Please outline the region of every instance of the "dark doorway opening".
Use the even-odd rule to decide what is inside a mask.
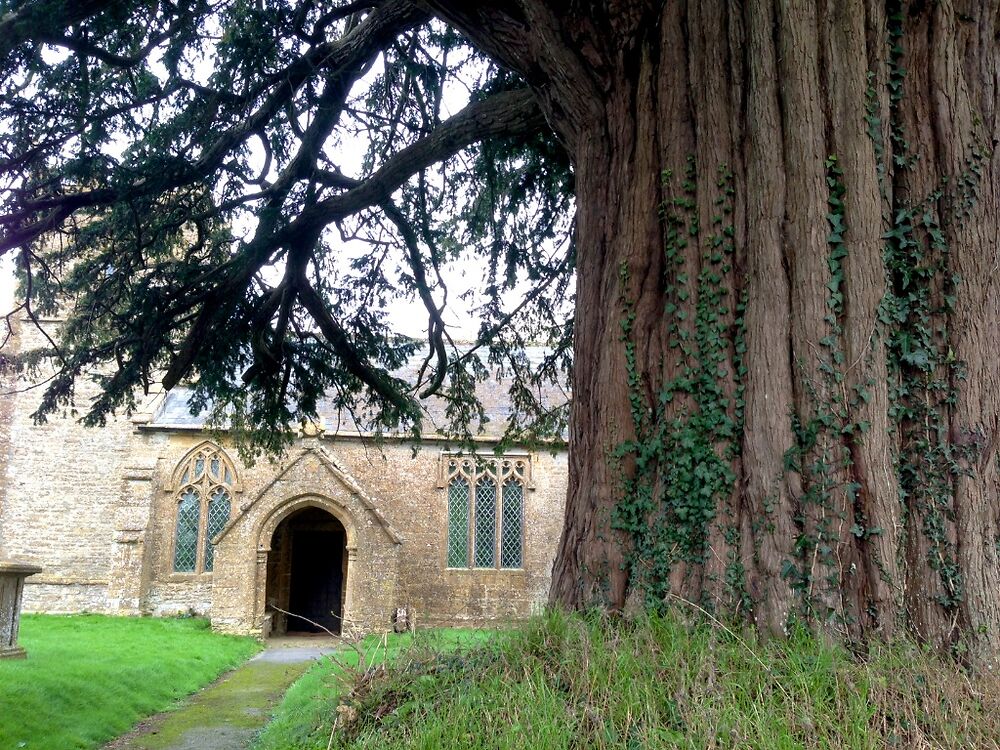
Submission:
[[[297,633],[322,633],[327,630],[340,635],[343,615],[347,571],[346,532],[342,524],[331,514],[319,508],[308,507],[291,514],[279,524],[274,533],[268,558],[266,601],[272,617],[271,634],[278,635]]]

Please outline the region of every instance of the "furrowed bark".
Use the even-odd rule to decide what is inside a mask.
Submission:
[[[748,97],[746,169],[748,188],[746,192],[747,217],[746,222],[747,252],[747,299],[767,299],[769,304],[748,304],[746,311],[747,370],[756,373],[746,381],[746,421],[743,435],[744,503],[748,517],[755,520],[753,561],[747,585],[757,605],[754,609],[756,621],[766,632],[781,632],[793,610],[794,598],[789,579],[782,572],[782,562],[793,558],[795,504],[802,493],[798,474],[784,472],[785,446],[795,445],[789,415],[774,405],[791,403],[793,373],[788,352],[790,321],[788,278],[784,270],[782,249],[785,184],[784,151],[772,134],[781,128],[782,117],[777,78],[778,53],[773,40],[774,10],[766,0],[752,0],[748,16],[749,48],[759,53],[746,56],[750,89],[758,95]],[[771,440],[756,440],[756,435],[771,435]]]
[[[867,80],[881,65],[881,57],[859,56],[859,50],[866,49],[865,8],[861,1],[851,0],[831,9],[825,20],[830,68],[838,74],[827,79],[828,118],[837,124],[830,136],[830,151],[838,155],[845,189],[844,212],[849,219],[845,233],[845,313],[844,317],[845,391],[852,396],[848,408],[850,423],[869,425],[866,435],[851,435],[847,440],[850,462],[848,481],[856,487],[852,515],[855,523],[864,524],[867,519],[880,519],[881,533],[864,537],[851,556],[858,582],[854,609],[867,615],[866,628],[880,628],[885,636],[891,636],[899,622],[902,603],[898,555],[902,519],[898,483],[894,470],[895,448],[890,435],[888,373],[885,347],[880,335],[877,313],[886,291],[886,276],[882,269],[883,242],[878,231],[882,224],[883,205],[879,181],[878,157],[866,127],[868,98],[875,95]],[[882,13],[874,21],[882,24]]]
[[[745,611],[767,632],[780,632],[794,619],[813,623],[829,634],[854,639],[893,636],[901,627],[927,641],[984,662],[995,660],[1000,646],[1000,468],[1000,363],[993,350],[1000,339],[998,125],[998,9],[988,2],[909,4],[871,0],[833,0],[811,7],[770,1],[655,4],[636,0],[562,18],[545,2],[479,3],[474,12],[443,1],[434,9],[525,76],[575,162],[578,206],[576,356],[567,520],[555,568],[551,599],[571,607],[686,598],[723,612]]]
[[[958,608],[959,635],[975,634],[975,638],[962,638],[958,642],[973,649],[972,658],[977,662],[995,661],[1000,650],[1000,473],[996,467],[1000,440],[1000,359],[996,355],[1000,306],[998,239],[1000,235],[1000,156],[995,148],[1000,130],[997,126],[997,32],[1000,28],[1000,12],[993,3],[947,3],[926,10],[924,17],[930,28],[928,61],[931,114],[939,174],[949,179],[939,204],[950,254],[950,270],[959,280],[948,331],[948,342],[962,371],[953,375],[955,402],[951,409],[949,437],[956,452],[959,469],[954,482],[954,535],[958,569],[961,575],[962,595]]]

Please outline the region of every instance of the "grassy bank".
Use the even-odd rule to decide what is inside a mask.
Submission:
[[[449,629],[421,631],[415,637],[408,633],[368,637],[355,648],[346,648],[334,657],[321,660],[290,688],[271,721],[260,734],[253,746],[254,750],[302,750],[318,747],[325,749],[337,710],[340,695],[364,680],[383,677],[382,666],[408,664],[415,658],[426,657],[436,660],[445,654],[471,648],[489,641],[495,634],[491,631]]]
[[[785,642],[762,643],[709,624],[691,624],[674,617],[615,623],[549,613],[510,634],[471,648],[443,648],[419,640],[408,650],[399,650],[388,669],[357,670],[346,679],[334,669],[315,670],[294,687],[260,747],[269,750],[344,748],[512,748],[756,748],[772,750],[799,748],[1000,748],[1000,681],[994,676],[970,677],[909,643],[878,647],[861,659],[803,634]]]
[[[20,642],[30,653],[27,660],[0,661],[0,749],[67,750],[74,748],[92,748],[128,730],[140,718],[168,707],[175,701],[213,680],[222,672],[244,661],[260,647],[253,640],[213,634],[206,621],[195,619],[124,618],[93,615],[67,616],[26,615],[22,620]]]

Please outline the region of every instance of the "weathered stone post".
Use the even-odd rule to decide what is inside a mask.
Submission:
[[[0,659],[9,658],[24,658],[28,654],[17,644],[24,582],[26,577],[41,572],[41,568],[30,564],[0,560]]]

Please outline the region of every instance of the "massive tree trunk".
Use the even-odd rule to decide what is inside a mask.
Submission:
[[[554,572],[552,600],[573,607],[665,602],[677,596],[720,612],[742,612],[773,633],[801,619],[844,637],[890,636],[902,626],[939,647],[969,650],[981,661],[1000,655],[1000,488],[996,457],[1000,435],[1000,289],[1000,175],[998,171],[998,5],[991,1],[900,4],[867,0],[789,3],[774,0],[605,3],[592,17],[558,3],[438,3],[437,9],[486,49],[526,75],[574,160],[577,190],[576,361],[566,524]]]

